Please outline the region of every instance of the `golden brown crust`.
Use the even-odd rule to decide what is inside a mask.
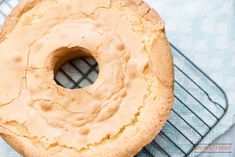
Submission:
[[[172,75],[174,72],[173,65],[172,67],[173,62],[173,58],[171,52],[169,42],[168,42],[164,32],[163,31],[160,33],[158,33],[157,37],[154,39],[152,47],[152,51],[156,53],[152,53],[151,60],[153,66],[154,71],[159,79],[165,86],[173,88],[174,82],[174,76]]]
[[[45,155],[46,153],[41,150],[37,148],[26,138],[18,136],[7,129],[1,126],[0,127],[0,134],[3,139],[12,147],[18,152],[24,156],[35,157],[45,157]]]
[[[6,19],[1,29],[0,38],[0,43],[3,39],[4,41],[5,36],[11,32],[14,28],[21,16],[36,5],[36,4],[40,2],[42,0],[21,0],[19,4],[17,5]]]
[[[79,156],[83,157],[129,157],[134,156],[137,152],[141,150],[144,145],[148,144],[161,129],[163,125],[166,121],[172,106],[173,100],[173,84],[174,80],[173,71],[173,62],[169,44],[165,35],[163,28],[157,32],[154,38],[151,48],[152,53],[150,59],[151,59],[151,63],[150,67],[153,73],[160,82],[156,81],[157,86],[153,86],[150,93],[157,93],[158,98],[153,98],[148,100],[136,117],[138,119],[132,123],[135,125],[130,125],[124,128],[119,134],[112,138],[105,140],[101,144],[92,146],[88,149],[79,152]],[[19,136],[9,131],[5,127],[0,127],[1,135],[7,143],[8,143],[20,153],[26,157],[47,157],[54,156],[63,157],[67,154],[77,154],[77,150],[65,147],[61,148],[56,146],[47,152],[40,147],[36,147],[31,139]],[[2,33],[0,33],[0,41],[4,40],[6,35],[12,31],[22,15],[35,6],[41,0],[22,0],[7,19],[2,29]],[[145,9],[149,11],[143,16],[144,20],[152,22],[162,28],[164,24],[161,20],[159,15],[155,11],[151,9],[144,3]],[[138,5],[144,2],[141,0],[132,0]]]

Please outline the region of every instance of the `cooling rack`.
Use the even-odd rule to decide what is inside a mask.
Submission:
[[[136,157],[182,157],[189,156],[192,151],[198,146],[205,136],[209,134],[211,130],[215,127],[226,112],[228,107],[228,101],[225,93],[218,84],[216,84],[213,80],[178,49],[172,44],[171,45],[174,58],[175,80],[175,103],[170,115],[170,117],[160,133],[152,142],[142,149],[142,151],[137,154]],[[61,67],[54,78],[58,84],[64,87],[73,89],[76,88],[81,88],[92,84],[96,79],[99,72],[98,65],[94,59],[90,58],[80,58],[78,59],[71,60]],[[12,9],[18,2],[18,0],[0,0],[0,24],[2,24],[6,16],[10,13]]]

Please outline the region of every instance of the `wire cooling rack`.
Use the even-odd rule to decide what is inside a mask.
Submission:
[[[160,157],[164,156],[171,157],[180,157],[189,156],[191,152],[195,149],[207,134],[212,130],[227,111],[228,101],[225,93],[220,87],[179,50],[172,44],[171,45],[174,58],[175,78],[175,103],[170,115],[169,119],[160,133],[156,138],[139,153],[135,157]],[[80,58],[78,59],[71,60],[61,67],[55,77],[57,83],[66,88],[82,88],[91,84],[96,80],[99,72],[98,65],[94,59],[90,58]],[[18,2],[18,0],[0,0],[0,24],[2,24],[6,16],[10,13],[12,9]]]

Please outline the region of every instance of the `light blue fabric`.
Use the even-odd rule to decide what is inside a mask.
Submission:
[[[235,44],[235,0],[167,0],[146,0],[149,4],[159,12],[166,23],[166,30],[169,40],[173,43],[196,64],[202,69],[225,90],[229,100],[229,107],[228,112],[216,128],[206,137],[202,143],[208,144],[215,140],[220,135],[230,128],[235,121]],[[202,156],[234,157],[235,148],[233,143],[232,149],[233,153],[229,154],[205,154]],[[193,157],[196,154],[192,154]]]
[[[202,69],[224,89],[228,97],[230,106],[229,107],[228,112],[222,120],[203,141],[204,144],[209,144],[216,138],[230,128],[230,127],[235,121],[235,43],[235,0],[198,0],[194,1],[184,0],[146,0],[149,4],[159,12],[166,23],[166,30],[169,40],[183,52]],[[20,157],[20,155],[18,154],[1,140],[0,143],[0,157]],[[0,11],[6,14],[10,12],[9,6],[5,4],[0,6]],[[14,6],[17,2],[17,0],[8,0],[9,3]],[[4,17],[0,15],[0,25],[4,19]],[[229,154],[228,156],[233,156],[235,155]],[[195,156],[194,152],[191,156]]]

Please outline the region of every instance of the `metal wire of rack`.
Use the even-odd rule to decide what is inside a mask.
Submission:
[[[173,157],[177,156],[181,157],[189,156],[190,154],[210,132],[216,125],[226,112],[228,107],[228,100],[226,95],[219,85],[214,82],[210,77],[199,68],[187,57],[178,49],[172,44],[171,45],[174,57],[175,79],[175,103],[174,107],[171,112],[171,115],[165,126],[157,137],[136,156],[139,157],[143,157],[147,156],[149,157],[162,156]],[[190,121],[188,117],[192,119]]]
[[[160,133],[150,144],[143,148],[141,152],[136,155],[136,157],[156,157],[154,156],[180,157],[189,156],[190,154],[219,122],[226,112],[228,107],[228,100],[226,95],[219,85],[214,82],[210,77],[199,68],[187,57],[178,49],[172,44],[171,46],[174,57],[175,79],[175,103],[169,119]],[[76,88],[81,88],[91,84],[95,81],[99,72],[98,65],[93,58],[81,58],[77,59],[71,60],[60,68],[55,77],[56,82],[64,87],[73,89]],[[0,25],[10,12],[14,6],[18,3],[18,0],[2,0],[0,3]]]

